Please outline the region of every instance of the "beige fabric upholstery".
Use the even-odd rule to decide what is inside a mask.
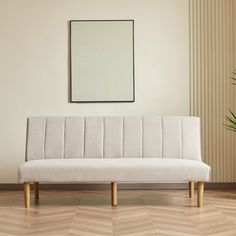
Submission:
[[[183,138],[182,129],[182,119],[178,119],[171,117],[166,117],[163,121],[163,157],[168,158],[168,157],[175,158],[183,158],[183,151],[182,153],[183,145],[183,141],[182,136]]]
[[[64,140],[65,124],[64,126],[65,121],[64,118],[60,117],[48,117],[46,120],[46,125],[45,144],[45,159],[59,158],[63,158],[64,156]]]
[[[85,134],[84,132],[85,140],[85,147],[84,145],[85,150],[84,157],[87,158],[102,158],[103,156],[103,142],[104,134],[103,121],[103,117],[87,117],[85,120]]]
[[[65,153],[64,158],[83,158],[84,154],[84,118],[82,117],[67,117],[65,120],[65,138],[64,136]]]
[[[124,130],[123,128],[124,136],[124,143],[123,147],[124,151],[123,157],[128,158],[138,158],[142,157],[142,117],[124,117]]]
[[[153,158],[158,157],[158,158],[162,157],[162,143],[163,145],[162,138],[162,119],[159,117],[146,117],[144,118],[143,119],[143,157],[149,157]]]
[[[209,166],[200,161],[179,159],[163,158],[118,158],[104,159],[98,158],[96,159],[55,159],[30,161],[21,166],[19,170],[20,182],[38,181],[43,182],[71,182],[75,181],[84,182],[109,182],[113,181],[124,182],[186,182],[190,180],[201,181],[208,181],[210,168]]]
[[[27,146],[26,160],[73,158],[139,158],[143,157],[148,158],[172,158],[201,160],[200,133],[200,123],[199,118],[195,117],[127,117],[32,117],[28,119]]]
[[[28,119],[27,143],[26,162],[19,169],[19,178],[20,182],[34,181],[51,181],[62,182],[85,181],[93,182],[95,181],[146,182],[185,182],[190,180],[201,181],[209,181],[210,167],[201,161],[200,128],[200,122],[198,117],[146,117],[118,116],[116,117],[32,117]]]
[[[123,157],[123,118],[121,117],[105,117],[104,120],[104,158],[119,158]]]
[[[27,157],[25,157],[29,160],[34,160],[41,159],[45,157],[44,148],[45,150],[45,145],[46,125],[46,118],[38,117],[34,117],[29,119],[28,118],[27,137]]]

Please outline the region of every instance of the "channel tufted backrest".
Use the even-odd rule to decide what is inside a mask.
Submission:
[[[69,158],[177,158],[201,160],[200,129],[200,122],[198,117],[142,117],[123,116],[125,117],[101,117],[32,117],[28,118],[27,141],[26,160]]]

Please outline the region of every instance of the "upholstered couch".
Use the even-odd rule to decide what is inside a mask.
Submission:
[[[26,162],[19,167],[19,182],[24,183],[25,203],[25,207],[30,207],[30,183],[35,183],[35,197],[39,198],[39,182],[61,182],[65,183],[78,182],[108,182],[112,183],[112,205],[117,205],[117,182],[136,182],[140,183],[149,182],[174,183],[185,182],[189,182],[189,195],[193,198],[194,188],[194,182],[198,182],[198,206],[202,207],[204,182],[209,181],[210,167],[201,161],[200,126],[199,118],[195,117],[133,117],[126,116],[122,117],[32,117],[28,119],[27,132],[27,139]]]

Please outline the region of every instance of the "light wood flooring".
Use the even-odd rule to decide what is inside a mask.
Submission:
[[[96,190],[60,191],[52,190],[50,191],[40,191],[40,201],[34,204],[33,195],[31,209],[25,209],[23,203],[23,191],[0,191],[0,236],[36,235],[55,236],[73,236],[77,235],[84,236],[104,236],[108,235],[121,236],[147,236],[151,235],[155,236],[189,236],[193,235],[236,236],[236,190],[205,190],[204,204],[203,208],[196,208],[196,192],[194,202],[189,199],[187,190],[118,190],[118,206],[113,208],[110,204],[110,191],[106,190],[94,191]]]

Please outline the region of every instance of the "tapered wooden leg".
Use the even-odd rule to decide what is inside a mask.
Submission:
[[[25,182],[24,185],[24,194],[25,208],[30,208],[30,183],[29,182]]]
[[[204,182],[198,182],[198,205],[197,203],[198,207],[202,207],[203,205],[203,198],[204,186]]]
[[[193,200],[194,196],[194,181],[190,181],[189,184],[189,198],[192,198]]]
[[[111,185],[111,194],[112,206],[117,206],[117,182],[112,182]]]
[[[35,182],[34,184],[35,192],[35,199],[38,200],[39,198],[39,182]]]

